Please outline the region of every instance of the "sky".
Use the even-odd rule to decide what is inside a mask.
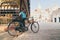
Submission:
[[[38,8],[44,9],[52,7],[56,5],[60,7],[60,0],[30,0],[30,4],[31,10],[32,11],[37,8],[40,7]]]

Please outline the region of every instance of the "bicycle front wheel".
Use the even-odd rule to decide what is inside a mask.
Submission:
[[[31,24],[31,30],[35,33],[37,33],[39,30],[39,26],[38,22],[35,22]]]

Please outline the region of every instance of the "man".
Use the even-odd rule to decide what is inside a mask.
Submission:
[[[20,11],[19,15],[22,20],[21,21],[23,24],[25,28],[25,21],[27,17],[26,16],[26,10],[22,8],[21,13]]]

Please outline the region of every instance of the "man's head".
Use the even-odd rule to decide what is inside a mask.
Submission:
[[[26,12],[26,9],[22,8],[21,11]]]

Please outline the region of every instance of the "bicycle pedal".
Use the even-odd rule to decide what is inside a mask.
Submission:
[[[20,30],[19,28],[19,32],[22,32],[21,28]]]

